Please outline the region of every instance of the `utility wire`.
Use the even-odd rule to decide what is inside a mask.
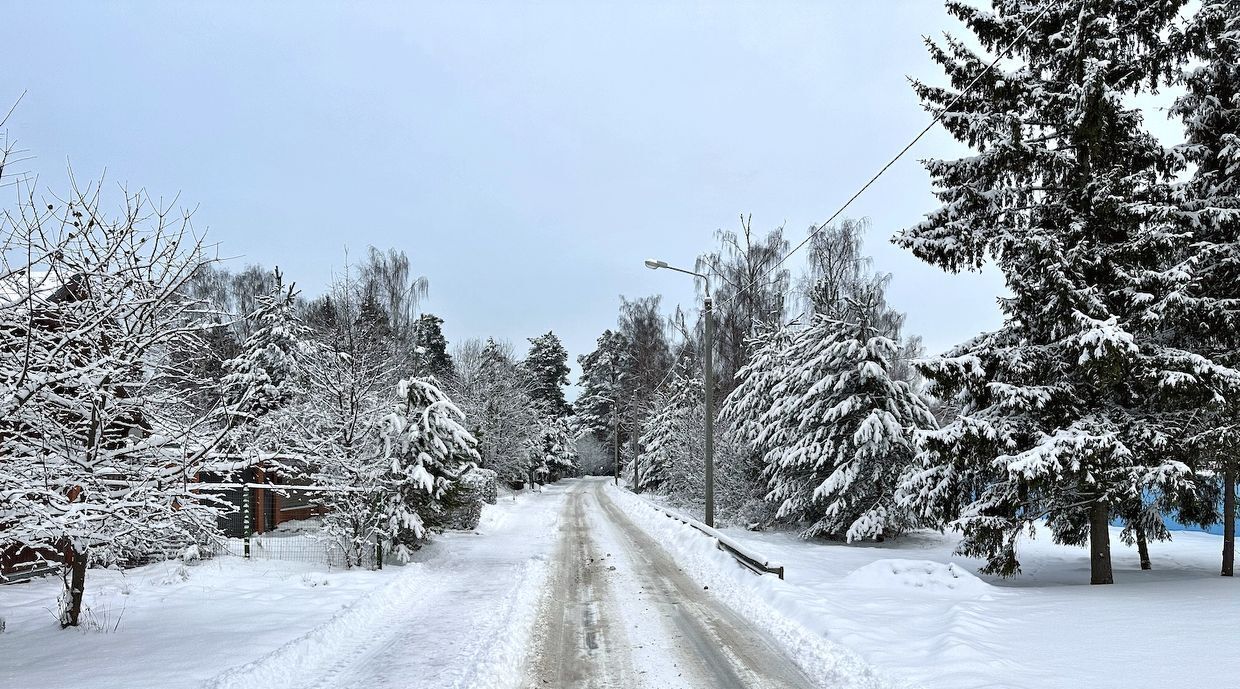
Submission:
[[[1055,3],[1048,2],[1035,17],[1022,27],[1020,32],[985,68],[978,72],[965,88],[946,106],[907,144],[825,221],[815,227],[801,242],[769,268],[765,273],[748,284],[741,287],[720,305],[731,303],[744,292],[753,288],[761,280],[766,278],[811,241],[837,218],[859,197],[865,192],[936,125],[986,74],[996,67],[1001,60],[1008,56],[1016,45],[1047,12]]]
[[[1043,8],[1034,18],[1024,25],[1017,35],[985,68],[979,71],[960,93],[946,106],[938,112],[935,116],[923,129],[825,221],[817,226],[797,245],[761,275],[747,285],[743,285],[724,301],[715,305],[721,306],[731,303],[744,292],[751,289],[781,266],[790,258],[810,242],[837,218],[931,130],[986,74],[996,67],[1001,60],[1008,56],[1016,45],[1049,10],[1054,3],[1048,1]],[[671,377],[679,362],[678,358],[669,369],[661,381],[653,387],[657,392]]]

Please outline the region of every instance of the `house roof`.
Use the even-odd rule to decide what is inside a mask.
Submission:
[[[79,301],[88,293],[87,275],[83,273],[71,273],[67,278],[54,270],[31,270],[19,267],[6,276],[0,277],[0,308],[16,305],[25,301],[28,295],[33,297],[33,302],[40,304],[52,304]]]
[[[56,274],[47,270],[29,270],[25,268],[19,268],[7,275],[0,277],[0,308],[13,306],[23,302],[30,296],[37,302],[45,303],[55,301],[55,297],[62,287],[62,282]]]

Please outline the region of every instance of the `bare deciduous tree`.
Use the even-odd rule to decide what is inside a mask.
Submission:
[[[67,198],[40,199],[33,188],[23,187],[19,202],[0,217],[0,483],[12,488],[0,495],[5,545],[65,560],[65,587],[59,613],[62,626],[79,624],[87,563],[123,561],[137,553],[166,552],[170,544],[194,542],[215,528],[215,510],[209,499],[190,490],[190,482],[219,437],[204,432],[206,412],[180,403],[180,391],[193,384],[168,354],[178,348],[192,347],[204,328],[198,303],[182,295],[185,283],[204,262],[201,240],[193,234],[189,216],[153,204],[143,193],[126,192],[117,217],[107,213],[100,183],[80,187],[72,182]]]

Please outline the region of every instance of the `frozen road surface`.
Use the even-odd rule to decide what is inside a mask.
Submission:
[[[478,531],[443,533],[410,564],[396,569],[388,584],[342,609],[336,616],[254,660],[229,669],[206,682],[161,685],[205,689],[543,689],[609,688],[620,689],[797,689],[816,686],[764,635],[684,574],[663,547],[629,518],[606,479],[566,480],[486,508]]]
[[[603,490],[607,479],[591,478],[571,482],[559,524],[560,534],[545,597],[539,611],[525,677],[525,687],[682,689],[686,688],[799,688],[817,686],[783,655],[768,638],[689,579],[660,545],[634,524]]]

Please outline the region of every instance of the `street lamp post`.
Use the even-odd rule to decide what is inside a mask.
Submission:
[[[705,280],[704,316],[705,322],[704,361],[703,372],[706,429],[704,446],[705,454],[705,522],[709,527],[714,527],[714,454],[713,431],[714,426],[713,403],[714,374],[713,367],[713,340],[714,334],[713,305],[708,276],[700,273],[671,266],[663,261],[648,259],[643,264],[653,270],[663,268],[690,275]]]

